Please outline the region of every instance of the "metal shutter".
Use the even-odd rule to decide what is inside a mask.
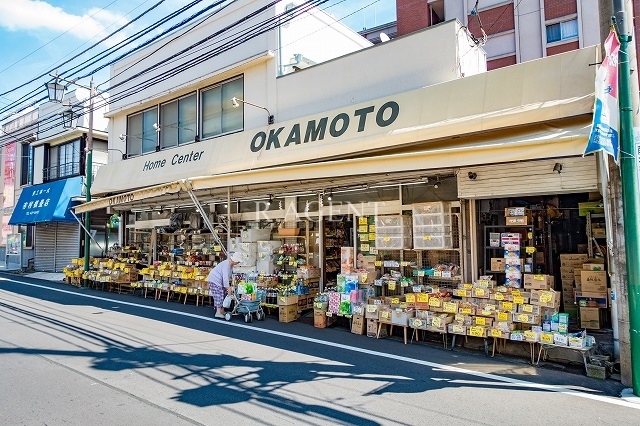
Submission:
[[[79,256],[80,229],[79,224],[73,223],[69,223],[47,222],[49,223],[36,224],[35,235],[35,253],[34,266],[36,271],[51,272],[62,272],[63,268],[70,263],[72,258]]]
[[[472,166],[461,168],[457,178],[458,182],[458,196],[462,199],[484,199],[498,197],[507,197],[533,195],[560,194],[583,192],[598,192],[598,181],[597,158],[594,154],[586,157],[571,157],[532,161],[486,165],[474,167]],[[563,167],[559,173],[553,169],[557,162]]]

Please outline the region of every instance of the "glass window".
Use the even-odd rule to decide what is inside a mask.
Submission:
[[[191,142],[196,141],[196,95],[193,94],[186,97],[161,105],[160,110],[160,148],[164,149]]]
[[[32,154],[31,144],[22,144],[21,149],[21,168],[20,185],[27,185],[31,183]]]
[[[127,147],[127,156],[135,156],[152,152],[155,152],[157,144],[157,133],[154,127],[158,120],[157,106],[145,111],[129,116],[127,120],[127,131],[126,135]]]
[[[52,180],[75,176],[80,174],[80,153],[80,139],[73,140],[75,141],[55,146],[49,148],[48,167],[45,170],[44,180]]]
[[[22,247],[25,248],[32,248],[33,246],[33,225],[19,225],[18,227],[18,231],[21,235],[22,241]]]
[[[205,90],[201,92],[201,100],[200,98],[202,121],[202,138],[207,138],[243,129],[243,108],[234,108],[231,99],[234,97],[243,98],[243,78],[238,78]]]
[[[578,38],[578,24],[577,19],[574,19],[566,21],[546,26],[547,43],[551,43],[569,39]]]

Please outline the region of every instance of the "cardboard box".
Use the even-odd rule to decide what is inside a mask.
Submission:
[[[536,325],[540,325],[541,323],[541,318],[539,315],[535,315],[527,313],[513,313],[512,316],[512,320],[513,322],[529,324]]]
[[[554,278],[552,275],[534,274],[524,274],[524,288],[526,289],[545,290],[554,288]]]
[[[605,271],[605,265],[601,263],[584,263],[583,266],[582,270],[601,271]]]
[[[299,295],[293,295],[289,296],[279,296],[278,299],[278,306],[285,306],[296,305],[296,308],[297,307],[299,299]]]
[[[476,337],[480,337],[484,338],[487,337],[488,329],[487,327],[481,326],[469,326],[467,330],[467,335],[470,336]]]
[[[600,323],[599,308],[584,307],[580,307],[580,323],[581,328],[592,329],[600,329]]]
[[[553,336],[554,342],[552,342],[556,345],[561,346],[568,346],[569,339],[568,336],[561,334],[554,334]]]
[[[504,216],[506,217],[517,216],[527,216],[530,214],[530,210],[524,207],[507,207],[506,209],[505,207],[505,212]]]
[[[395,325],[407,326],[409,318],[415,316],[415,311],[411,310],[411,311],[396,309],[392,310],[391,323]]]
[[[503,258],[491,258],[490,266],[490,270],[493,271],[504,271],[505,269],[505,259]]]
[[[605,271],[583,270],[581,273],[581,290],[584,292],[607,292],[607,272]]]
[[[588,254],[579,254],[568,253],[564,254],[560,254],[560,267],[567,266],[575,266],[582,265],[588,258]]]
[[[532,290],[530,299],[530,303],[541,307],[550,308],[558,308],[560,304],[561,296],[561,292],[557,292],[553,290]]]
[[[528,225],[530,221],[528,216],[507,216],[509,217],[505,217],[506,225],[509,226],[517,226]]]
[[[467,326],[463,325],[455,324],[449,324],[447,325],[448,333],[452,334],[461,335],[466,335],[467,333]]]
[[[366,304],[365,318],[378,320],[379,316],[379,308],[381,305],[370,304]]]
[[[585,216],[589,213],[598,214],[603,214],[604,212],[603,201],[593,201],[589,202],[578,203],[579,216]]]
[[[279,306],[279,321],[287,323],[292,322],[298,319],[298,304],[292,304],[294,305]],[[315,315],[314,318],[315,321]]]
[[[377,337],[378,321],[374,319],[366,319],[366,332],[368,337]],[[386,329],[381,330],[381,335],[384,330],[386,334]]]
[[[427,326],[427,320],[426,320],[422,318],[415,317],[411,317],[408,322],[409,326],[413,328],[426,330]]]
[[[341,274],[349,273],[353,271],[355,266],[355,255],[353,247],[341,247]]]
[[[575,301],[577,305],[582,301],[587,304],[587,308],[588,307],[608,308],[608,293],[603,293],[591,292],[575,291]]]
[[[361,335],[365,334],[366,330],[366,320],[364,316],[362,315],[353,315],[351,323],[352,323],[351,328],[351,333],[359,335]]]
[[[327,320],[326,311],[320,310],[314,310],[314,327],[319,328],[325,328],[327,324]]]

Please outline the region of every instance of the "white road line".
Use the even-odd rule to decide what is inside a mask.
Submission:
[[[556,385],[542,384],[511,378],[489,373],[485,373],[437,363],[346,345],[288,333],[272,330],[257,328],[244,324],[224,321],[210,317],[151,306],[117,300],[119,304],[194,318],[214,322],[222,326],[236,327],[264,333],[317,344],[395,360],[429,367],[450,372],[469,375],[519,386],[525,388],[556,392],[615,405],[636,409],[640,409],[640,404],[629,402],[623,399],[590,394]],[[12,279],[0,277],[0,280],[9,281],[27,286],[103,301],[114,302],[113,299],[65,290],[52,288],[42,285],[26,283]]]

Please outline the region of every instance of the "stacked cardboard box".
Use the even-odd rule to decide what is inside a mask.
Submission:
[[[575,301],[575,289],[580,287],[581,279],[581,275],[582,265],[588,258],[587,254],[567,253],[563,254],[560,254],[560,274],[562,290],[562,298],[564,306],[567,307],[574,305]]]
[[[501,233],[501,244],[504,249],[504,256],[505,284],[507,287],[520,288],[522,285],[522,271],[520,255],[521,241],[521,235],[518,233]]]

